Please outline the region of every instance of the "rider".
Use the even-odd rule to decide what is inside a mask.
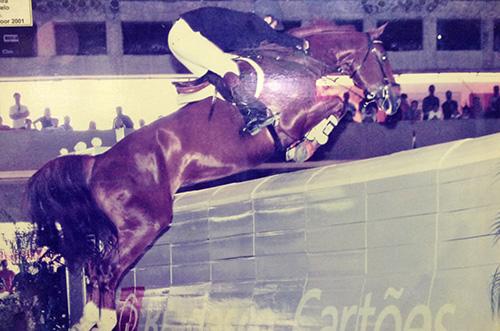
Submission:
[[[274,117],[267,112],[267,107],[248,92],[240,85],[240,72],[237,64],[230,53],[246,49],[256,48],[264,41],[307,52],[308,45],[307,41],[275,30],[278,23],[276,19],[269,15],[263,19],[254,13],[246,13],[218,7],[203,7],[185,13],[173,24],[168,37],[168,45],[173,55],[188,69],[199,78],[209,72],[208,78],[226,100],[235,104],[240,110],[246,122],[244,131],[254,135],[262,128],[274,123]]]

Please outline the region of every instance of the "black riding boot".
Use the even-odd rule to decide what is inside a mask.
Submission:
[[[251,135],[255,135],[263,128],[273,124],[275,120],[274,116],[270,115],[267,108],[263,103],[253,96],[251,92],[246,91],[240,82],[239,77],[235,74],[230,72],[222,78],[215,73],[209,72],[208,79],[216,88],[219,93],[228,101],[236,105],[245,120],[245,125],[241,132],[248,133]]]

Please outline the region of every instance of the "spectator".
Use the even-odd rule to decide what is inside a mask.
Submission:
[[[489,106],[485,115],[485,117],[492,118],[500,118],[500,99],[499,86],[495,85],[493,89],[493,96],[491,97]]]
[[[454,100],[452,98],[452,92],[448,90],[447,92],[446,90],[446,101],[442,104],[442,108],[443,118],[445,120],[451,119],[457,117],[458,111],[458,103]]]
[[[3,119],[0,115],[0,131],[10,130],[10,127],[6,125],[3,124]]]
[[[418,109],[418,104],[419,104],[417,100],[412,100],[406,116],[405,118],[404,116],[404,120],[408,120],[413,122],[422,120],[422,113],[420,109]]]
[[[350,96],[349,92],[345,92],[343,95],[343,106],[344,118],[343,118],[345,121],[352,122],[354,117],[356,113],[356,109],[354,105],[353,104],[349,102]]]
[[[73,129],[71,125],[70,124],[71,120],[69,116],[64,116],[64,121],[63,125],[62,125],[58,128],[61,129],[64,131],[73,131]]]
[[[472,108],[470,107],[467,104],[463,106],[462,111],[462,119],[473,119],[475,118],[475,114],[472,112]]]
[[[480,118],[482,115],[483,117],[483,108],[481,104],[481,101],[479,97],[474,95],[472,98],[471,112],[474,114],[474,118]]]
[[[145,126],[145,120],[144,119],[140,119],[139,122],[139,127],[141,128]]]
[[[9,295],[10,294],[7,290],[4,282],[3,279],[0,278],[0,299],[2,299]]]
[[[97,130],[96,123],[95,121],[90,121],[89,123],[88,130],[91,131],[95,131]]]
[[[58,126],[55,118],[51,117],[51,113],[50,108],[46,107],[44,111],[44,116],[41,117],[36,120],[32,123],[35,127],[36,129],[36,125],[39,121],[41,124],[41,129],[44,130],[49,129],[53,129]]]
[[[116,112],[117,116],[115,118],[113,123],[113,127],[114,129],[118,129],[123,127],[129,129],[133,129],[134,125],[132,121],[129,116],[123,114],[123,111],[121,106],[117,106],[119,107],[116,107]]]
[[[23,128],[22,126],[22,129],[31,130],[33,130],[33,125],[31,119],[27,119],[29,118],[25,119],[25,123]]]
[[[370,104],[365,105],[363,112],[363,116],[362,123],[374,123],[376,120],[376,115],[378,108],[375,102],[368,103]]]
[[[439,98],[438,98],[434,95],[435,91],[435,87],[434,85],[430,85],[428,89],[429,93],[429,95],[423,99],[422,109],[423,113],[423,119],[426,120],[434,118],[439,118],[439,109],[440,103]]]
[[[15,274],[12,270],[8,269],[8,263],[5,259],[0,262],[0,277],[3,281],[5,285],[5,289],[10,292],[12,292],[13,281]]]
[[[13,128],[16,129],[22,128],[24,125],[24,120],[29,116],[29,112],[28,108],[20,103],[21,97],[20,93],[16,92],[13,96],[16,104],[10,107],[9,115],[13,122]]]

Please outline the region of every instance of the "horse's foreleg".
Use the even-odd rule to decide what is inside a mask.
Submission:
[[[311,128],[307,132],[302,140],[292,145],[287,149],[286,156],[286,161],[303,162],[310,158],[316,151],[320,147],[328,142],[329,136],[342,118],[344,114],[343,113],[342,104],[339,99],[335,99],[332,101],[319,103],[310,108],[307,115],[307,121],[306,125]]]
[[[94,261],[87,264],[86,269],[89,282],[89,286],[87,286],[87,302],[84,308],[82,316],[77,324],[70,329],[73,331],[83,331],[96,330],[94,327],[101,331],[112,331],[117,321],[115,306],[115,290],[109,284],[116,269],[117,260],[113,251],[112,251],[98,263]]]
[[[70,331],[90,331],[97,323],[99,319],[99,309],[97,305],[92,301],[88,301],[84,307],[82,316],[78,322],[70,328]]]

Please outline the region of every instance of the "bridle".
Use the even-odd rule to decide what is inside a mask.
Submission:
[[[384,67],[384,63],[387,59],[387,55],[385,52],[381,52],[376,46],[377,44],[381,45],[383,41],[377,40],[372,40],[371,36],[366,32],[368,44],[367,50],[361,62],[350,74],[350,78],[356,81],[354,78],[357,76],[358,80],[362,82],[362,80],[359,74],[360,70],[362,69],[366,62],[370,53],[374,53],[381,72],[383,76],[384,83],[377,87],[376,91],[370,91],[366,89],[365,101],[362,108],[365,108],[369,104],[378,100],[382,100],[384,104],[391,101],[392,96],[391,91],[393,87],[399,87],[399,84],[389,79],[390,76],[387,73]]]

